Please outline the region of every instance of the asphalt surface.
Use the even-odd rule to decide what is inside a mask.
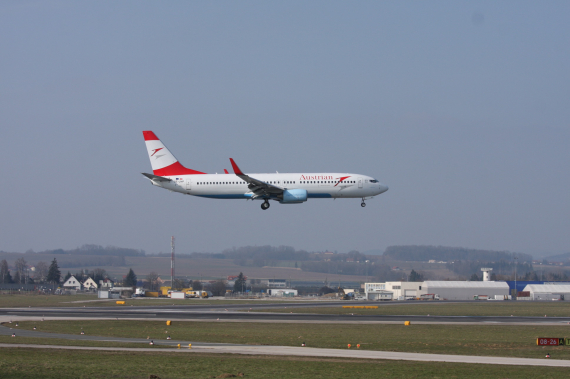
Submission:
[[[278,308],[282,309],[291,308],[340,306],[345,304],[336,302],[264,304],[228,304],[214,305],[210,304],[198,305],[177,305],[108,307],[24,308],[0,308],[0,316],[17,319],[19,317],[62,318],[74,318],[135,319],[215,320],[251,322],[309,322],[332,323],[363,322],[394,323],[406,321],[424,323],[483,323],[536,324],[570,324],[570,317],[532,317],[510,316],[444,316],[422,315],[352,315],[281,313],[263,312],[258,310]],[[368,303],[350,302],[350,305],[371,305]],[[254,309],[256,312],[247,312]]]

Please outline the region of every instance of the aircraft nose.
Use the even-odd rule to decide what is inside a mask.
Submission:
[[[386,192],[389,188],[388,186],[380,184],[379,187],[380,193],[382,193]]]

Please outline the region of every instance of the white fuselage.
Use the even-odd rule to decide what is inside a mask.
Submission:
[[[238,166],[233,158],[229,158],[235,174],[230,174],[225,170],[226,174],[208,174],[185,167],[181,164],[152,131],[148,130],[143,132],[148,155],[152,166],[153,174],[142,173],[154,185],[176,192],[196,196],[219,199],[258,199],[264,201],[261,207],[264,211],[270,207],[269,200],[277,201],[283,204],[296,204],[305,202],[310,198],[362,198],[361,206],[366,207],[365,200],[387,191],[388,187],[371,177],[357,174],[335,173],[291,173],[245,174]]]
[[[308,198],[365,198],[375,196],[387,191],[388,187],[381,184],[372,177],[357,174],[339,173],[313,173],[309,174],[293,173],[273,174],[247,174],[258,180],[287,190],[298,189],[303,189],[307,191]],[[192,175],[165,176],[173,181],[165,182],[152,181],[153,184],[173,191],[196,196],[220,199],[251,199],[256,198],[246,182],[234,174],[198,174]]]

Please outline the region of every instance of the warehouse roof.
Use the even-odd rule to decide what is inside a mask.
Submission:
[[[523,290],[524,291],[529,291],[535,293],[570,293],[570,285],[549,285],[543,284],[545,285],[534,284],[530,285],[529,283]]]
[[[423,285],[427,287],[450,288],[503,288],[508,289],[509,287],[506,282],[484,281],[425,281]]]

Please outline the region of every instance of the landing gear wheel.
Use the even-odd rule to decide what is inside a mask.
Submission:
[[[361,207],[365,207],[366,205],[367,204],[363,201],[361,204]]]
[[[267,201],[265,201],[265,202],[261,204],[262,211],[263,210],[267,210],[270,206],[269,202]]]

